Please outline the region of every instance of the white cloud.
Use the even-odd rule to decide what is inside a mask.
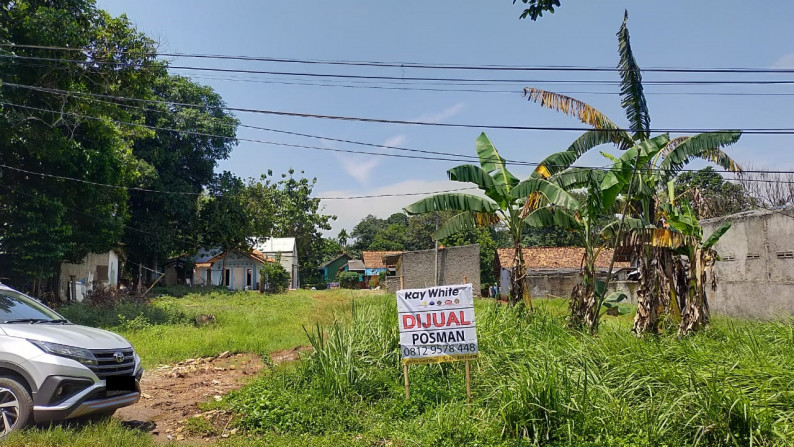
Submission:
[[[385,146],[389,146],[394,147],[402,145],[407,141],[407,137],[404,135],[400,134],[390,138],[386,140],[383,144]]]
[[[465,107],[465,103],[458,103],[454,105],[437,113],[430,113],[424,114],[412,120],[414,121],[419,121],[436,123],[444,121],[460,113]]]
[[[363,185],[367,183],[374,168],[380,164],[380,159],[376,156],[344,156],[336,154],[336,156],[346,173]]]
[[[772,66],[773,69],[794,69],[794,52],[781,56]]]
[[[321,205],[325,207],[323,213],[335,215],[339,218],[333,224],[333,229],[325,234],[329,236],[335,236],[343,227],[349,231],[363,218],[369,214],[381,218],[385,218],[394,213],[401,212],[402,208],[422,198],[442,190],[465,188],[472,185],[447,180],[429,181],[416,179],[404,181],[390,185],[366,190],[331,190],[316,193],[318,197],[349,197],[365,195],[401,194],[418,193],[430,193],[421,195],[370,198],[362,199],[322,200]],[[476,189],[461,192],[479,194]]]
[[[381,164],[382,157],[374,155],[346,155],[336,154],[336,157],[339,161],[344,171],[363,185],[367,184],[375,168]],[[406,135],[399,134],[388,139],[382,144],[385,146],[399,146],[405,143],[407,139]],[[394,152],[392,150],[384,149],[380,149],[388,153]],[[374,148],[374,152],[379,150]]]

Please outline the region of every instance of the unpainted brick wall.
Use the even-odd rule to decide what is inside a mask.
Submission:
[[[475,296],[480,296],[480,252],[478,244],[464,246],[448,247],[438,250],[438,261],[439,285],[446,285],[461,284],[465,281],[472,284]],[[397,273],[397,285],[399,289],[399,276],[403,275],[403,288],[407,289],[433,287],[435,283],[434,276],[435,250],[423,250],[421,251],[407,252],[402,255],[401,263]],[[388,287],[391,291],[391,282]]]

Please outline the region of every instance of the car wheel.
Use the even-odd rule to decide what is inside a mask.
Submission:
[[[5,436],[10,432],[25,427],[31,419],[33,404],[31,396],[25,387],[18,380],[8,377],[0,377],[0,438]]]

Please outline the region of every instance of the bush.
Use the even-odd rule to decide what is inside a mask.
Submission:
[[[355,289],[359,287],[360,280],[359,279],[359,274],[354,272],[344,272],[339,274],[339,280],[341,288],[351,289]]]
[[[261,270],[260,283],[260,290],[267,293],[280,293],[284,291],[289,287],[290,279],[289,274],[283,266],[276,262],[266,262]]]

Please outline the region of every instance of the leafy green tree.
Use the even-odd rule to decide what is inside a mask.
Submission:
[[[369,250],[378,232],[386,228],[387,224],[385,220],[377,218],[376,216],[369,214],[352,229],[351,235],[355,240],[353,247],[355,250],[359,251]]]
[[[457,233],[480,226],[488,226],[503,224],[509,231],[514,252],[514,267],[511,274],[510,304],[514,304],[523,298],[531,304],[525,279],[526,271],[521,248],[523,225],[522,208],[527,196],[516,195],[513,190],[519,183],[519,179],[507,170],[505,162],[486,135],[482,133],[476,141],[476,150],[479,157],[480,166],[468,164],[457,166],[447,171],[450,180],[473,183],[484,193],[485,197],[459,193],[444,193],[422,199],[408,206],[404,210],[410,214],[420,214],[441,211],[459,211],[455,216],[445,221],[433,235],[434,240],[443,240]],[[538,184],[541,189],[551,183]]]
[[[339,277],[340,287],[347,289],[355,289],[359,288],[359,284],[360,282],[359,278],[359,274],[355,272],[340,272]]]
[[[740,185],[726,180],[710,166],[695,172],[684,172],[678,175],[675,180],[676,190],[680,191],[675,199],[682,199],[691,203],[694,211],[699,219],[711,218],[735,213],[751,209],[753,205],[753,200]]]
[[[555,7],[560,7],[561,3],[560,0],[521,0],[523,3],[529,5],[522,13],[520,17],[522,19],[529,18],[533,21],[537,20],[538,17],[542,17],[544,12],[555,13]],[[513,4],[515,4],[517,0],[513,0]]]
[[[289,288],[290,278],[289,272],[278,262],[266,262],[260,270],[260,291],[267,293],[281,293]]]
[[[197,242],[195,235],[199,232],[198,219],[198,195],[213,179],[218,160],[226,159],[235,143],[233,139],[238,121],[223,110],[224,102],[211,88],[199,85],[183,77],[166,75],[155,81],[152,91],[153,97],[167,103],[157,103],[147,108],[144,118],[147,125],[164,129],[189,128],[193,133],[178,133],[166,130],[156,130],[153,134],[134,140],[133,154],[154,168],[141,181],[141,186],[150,189],[175,192],[171,194],[158,194],[140,191],[130,192],[129,204],[131,215],[129,227],[146,231],[127,230],[124,237],[125,249],[132,263],[154,266],[172,256],[195,250]],[[200,107],[184,106],[179,104],[199,104]],[[228,138],[205,136],[211,134]]]
[[[251,245],[249,238],[253,231],[253,219],[246,204],[245,195],[245,184],[242,180],[226,170],[215,178],[208,188],[208,195],[200,206],[199,210],[202,245],[208,247],[219,247],[222,251],[235,250],[247,251]]]
[[[111,103],[86,99],[78,93],[98,93],[122,96],[146,97],[154,80],[166,73],[164,65],[154,60],[155,43],[136,30],[125,17],[114,18],[99,10],[91,0],[47,1],[21,0],[0,5],[0,42],[17,44],[81,48],[80,52],[20,47],[0,47],[3,58],[1,100],[10,105],[0,106],[0,163],[19,169],[78,178],[88,182],[137,187],[139,178],[151,168],[133,156],[131,146],[134,139],[152,131],[120,125],[117,121],[133,121],[139,112]],[[0,180],[0,213],[4,224],[0,229],[0,248],[13,283],[22,286],[51,278],[51,290],[55,285],[61,261],[79,261],[89,252],[107,251],[119,243],[128,216],[127,193],[124,189],[99,187],[87,183],[67,182],[6,169]],[[66,96],[42,89],[68,90],[78,94]],[[46,248],[37,237],[45,233],[47,237]],[[27,57],[51,59],[32,62]]]
[[[577,159],[589,150],[603,144],[611,143],[623,150],[641,148],[634,151],[635,160],[619,159],[608,154],[602,153],[615,163],[612,170],[618,167],[628,179],[610,178],[614,185],[601,185],[601,190],[609,201],[624,193],[629,197],[620,213],[637,219],[633,227],[654,227],[660,225],[658,195],[683,167],[693,160],[700,158],[732,171],[739,171],[739,166],[721,149],[738,141],[741,135],[739,131],[710,132],[668,140],[662,150],[655,151],[652,158],[643,158],[650,148],[641,149],[651,139],[650,132],[650,116],[644,94],[640,69],[631,50],[626,14],[617,35],[619,58],[618,69],[621,80],[621,104],[629,124],[628,130],[622,129],[605,115],[588,104],[566,96],[534,88],[524,89],[528,99],[541,105],[574,116],[594,129],[585,132],[571,144],[567,150],[553,154],[546,158],[531,175],[531,179],[550,179],[567,170],[564,180],[554,182],[569,191],[583,187],[583,180],[592,176],[582,170],[570,169]],[[597,329],[599,306],[590,306],[606,299],[602,294],[593,298],[586,298],[586,323],[594,333]],[[528,213],[544,203],[538,194],[530,194],[524,209]],[[578,321],[576,313],[581,310],[576,297],[572,297],[572,321]],[[615,232],[615,242],[622,238],[622,219]],[[585,284],[585,297],[594,292]],[[630,165],[632,170],[629,174],[621,169]],[[596,187],[588,187],[588,194],[594,194]],[[637,318],[645,318],[642,312],[637,312]],[[662,244],[655,240],[650,244]],[[607,277],[607,284],[611,279],[611,275]]]
[[[331,221],[335,220],[336,216],[323,214],[320,208],[320,199],[310,197],[316,182],[316,177],[310,180],[305,178],[296,179],[293,175],[295,171],[291,168],[287,174],[283,174],[278,182],[270,184],[273,191],[274,202],[276,206],[273,215],[273,228],[272,233],[274,237],[294,237],[297,245],[301,279],[303,283],[319,282],[319,267],[323,260],[323,243],[322,230],[331,230]]]
[[[408,239],[408,234],[406,225],[397,223],[393,223],[382,229],[378,232],[368,249],[376,251],[405,251]]]

